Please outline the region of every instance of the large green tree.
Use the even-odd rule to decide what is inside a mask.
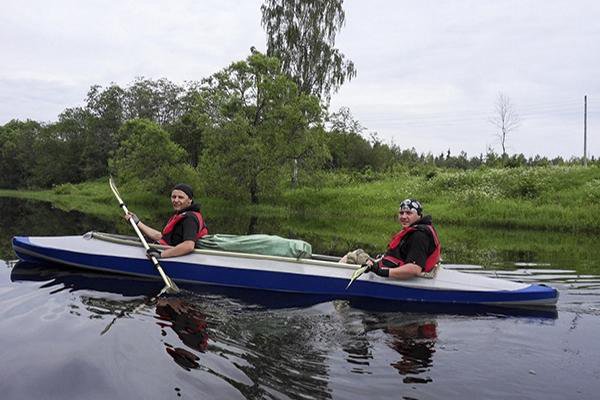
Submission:
[[[121,129],[120,135],[125,138],[109,161],[110,172],[122,181],[138,185],[140,189],[150,190],[157,193],[166,192],[178,182],[185,182],[197,187],[199,183],[197,173],[187,162],[188,156],[183,148],[172,141],[168,133],[152,121],[140,119],[127,121]]]
[[[240,197],[246,197],[253,203],[259,203],[260,197],[276,191],[284,176],[289,176],[295,164],[299,164],[305,171],[321,165],[328,157],[322,124],[322,114],[319,101],[316,97],[299,92],[295,83],[281,71],[278,59],[255,52],[244,61],[234,63],[205,81],[204,94],[212,108],[206,111],[211,115],[212,127],[205,132],[205,146],[200,166],[201,174],[209,183],[207,187],[217,194],[230,196],[236,194]]]
[[[356,74],[356,69],[352,61],[347,59],[335,46],[336,34],[345,23],[345,14],[342,6],[344,0],[266,0],[261,7],[262,15],[262,24],[267,34],[267,55],[276,57],[281,60],[283,70],[291,76],[297,84],[301,92],[314,95],[329,102],[332,91],[336,92],[345,81],[353,78]]]

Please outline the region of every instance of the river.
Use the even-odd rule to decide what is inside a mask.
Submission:
[[[453,237],[462,237],[465,229],[441,227],[451,245],[446,247],[453,263],[468,264],[489,260],[478,272],[506,274],[520,280],[543,282],[557,288],[561,294],[557,308],[549,310],[510,310],[467,307],[449,307],[338,300],[247,290],[217,288],[197,285],[185,286],[182,295],[154,297],[163,285],[158,282],[67,269],[54,265],[37,266],[14,262],[9,238],[16,234],[47,235],[80,234],[90,230],[115,231],[114,222],[53,208],[46,203],[0,198],[0,277],[0,331],[2,335],[0,381],[1,399],[124,399],[128,398],[283,399],[444,399],[465,398],[490,399],[596,399],[600,390],[600,345],[597,336],[600,331],[600,254],[580,251],[587,238],[562,238],[558,249],[543,247],[535,232],[495,232],[503,241],[497,248],[474,251],[478,241],[461,247]],[[281,231],[263,232],[290,235],[284,222],[265,225]],[[328,245],[313,244],[318,250]],[[570,249],[574,255],[567,264]]]

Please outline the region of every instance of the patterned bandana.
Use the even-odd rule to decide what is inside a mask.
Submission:
[[[423,212],[422,206],[419,201],[412,199],[406,199],[400,203],[400,209],[403,210],[414,210],[416,211],[418,215],[422,215],[422,210]]]

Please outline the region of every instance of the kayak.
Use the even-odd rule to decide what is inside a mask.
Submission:
[[[348,287],[349,280],[358,266],[336,262],[337,258],[329,256],[313,255],[309,258],[297,258],[206,249],[196,249],[191,253],[180,257],[160,259],[160,264],[168,276],[176,282],[202,284],[283,292],[331,296],[337,298],[368,298],[397,301],[427,303],[496,305],[501,306],[555,306],[559,292],[554,288],[541,284],[523,283],[447,269],[439,265],[432,277],[417,277],[406,280],[392,280],[369,273],[362,274]],[[19,259],[32,263],[57,263],[79,268],[127,275],[160,279],[159,273],[146,256],[144,248],[137,238],[96,232],[89,232],[79,236],[17,236],[12,239],[13,248]],[[160,249],[165,246],[152,245]]]

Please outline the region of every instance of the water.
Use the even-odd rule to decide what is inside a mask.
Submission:
[[[230,399],[438,399],[442,398],[531,399],[596,399],[600,388],[600,341],[600,277],[596,274],[583,275],[558,265],[518,264],[508,272],[505,266],[518,260],[503,260],[503,270],[476,269],[472,272],[505,275],[525,280],[546,282],[558,288],[561,296],[556,310],[515,310],[427,305],[385,304],[375,301],[343,301],[316,297],[188,285],[180,295],[155,297],[163,283],[64,269],[54,265],[38,266],[0,262],[0,360],[0,392],[3,399],[207,398]],[[52,226],[25,224],[20,225],[2,208],[3,222],[12,218],[15,224],[2,224],[1,238],[33,231],[40,234],[78,233],[110,224],[74,213],[64,213],[39,203],[30,203],[42,213],[51,213]],[[2,242],[5,258],[10,258],[9,246]]]

